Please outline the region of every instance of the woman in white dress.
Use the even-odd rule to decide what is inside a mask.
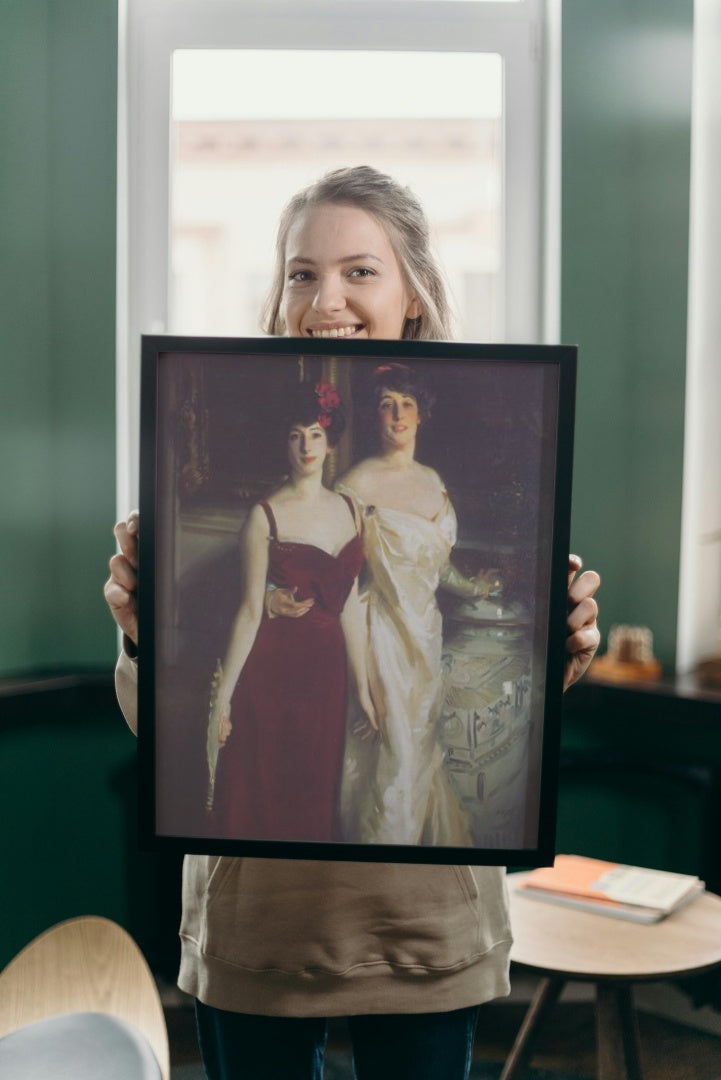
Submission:
[[[367,606],[369,665],[374,669],[378,700],[382,702],[382,739],[349,739],[346,750],[341,811],[346,840],[360,843],[472,845],[468,822],[445,771],[437,731],[443,696],[441,665],[442,621],[435,594],[440,585],[466,596],[487,596],[490,587],[489,574],[473,580],[463,579],[448,561],[457,535],[456,516],[440,476],[415,458],[418,430],[430,419],[433,397],[419,374],[405,365],[389,363],[374,373],[374,395],[380,445],[379,453],[351,468],[336,488],[354,499],[362,518],[367,580],[363,596]],[[361,718],[355,728],[356,734],[370,734]]]

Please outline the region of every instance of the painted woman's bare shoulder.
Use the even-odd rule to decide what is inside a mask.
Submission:
[[[368,458],[352,466],[339,480],[339,484],[349,488],[363,499],[374,486],[374,480],[378,472],[378,458]]]
[[[418,463],[417,462],[425,483],[430,487],[431,485],[440,492],[445,491],[445,485],[436,470],[429,466]]]
[[[260,503],[256,503],[249,512],[244,524],[244,529],[245,533],[252,537],[258,537],[265,538],[270,535],[269,521],[266,513]]]

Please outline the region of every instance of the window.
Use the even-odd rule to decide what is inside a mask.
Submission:
[[[118,343],[118,501],[121,512],[136,501],[139,339],[144,332],[258,334],[257,316],[268,286],[274,230],[281,207],[296,190],[328,169],[365,160],[411,185],[425,203],[458,315],[458,336],[473,340],[554,340],[554,275],[546,270],[557,243],[543,225],[544,155],[547,85],[544,65],[551,24],[543,0],[307,0],[301,5],[280,0],[126,0],[120,6]]]
[[[257,335],[263,298],[271,278],[276,223],[288,197],[327,170],[368,162],[409,185],[421,199],[432,224],[436,251],[446,272],[458,315],[457,337],[473,340],[497,340],[503,336],[502,280],[502,130],[503,68],[497,54],[291,50],[182,50],[173,57],[172,80],[173,137],[171,151],[169,330],[174,333]],[[257,86],[267,88],[258,101]]]

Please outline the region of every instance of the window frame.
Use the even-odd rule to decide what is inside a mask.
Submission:
[[[559,70],[560,0],[366,0],[304,0],[303,5],[287,0],[119,0],[117,325],[117,413],[118,513],[122,516],[137,502],[138,484],[140,335],[166,331],[168,307],[170,200],[171,63],[174,50],[198,48],[347,49],[500,53],[504,61],[504,294],[505,328],[499,340],[514,342],[553,342],[559,340],[560,218],[557,187],[560,174],[560,74]]]

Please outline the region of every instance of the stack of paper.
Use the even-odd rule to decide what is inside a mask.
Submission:
[[[531,871],[518,886],[524,895],[532,898],[629,920],[647,923],[657,922],[704,891],[704,883],[696,876],[655,870],[572,855],[557,855],[553,867],[544,867]]]

